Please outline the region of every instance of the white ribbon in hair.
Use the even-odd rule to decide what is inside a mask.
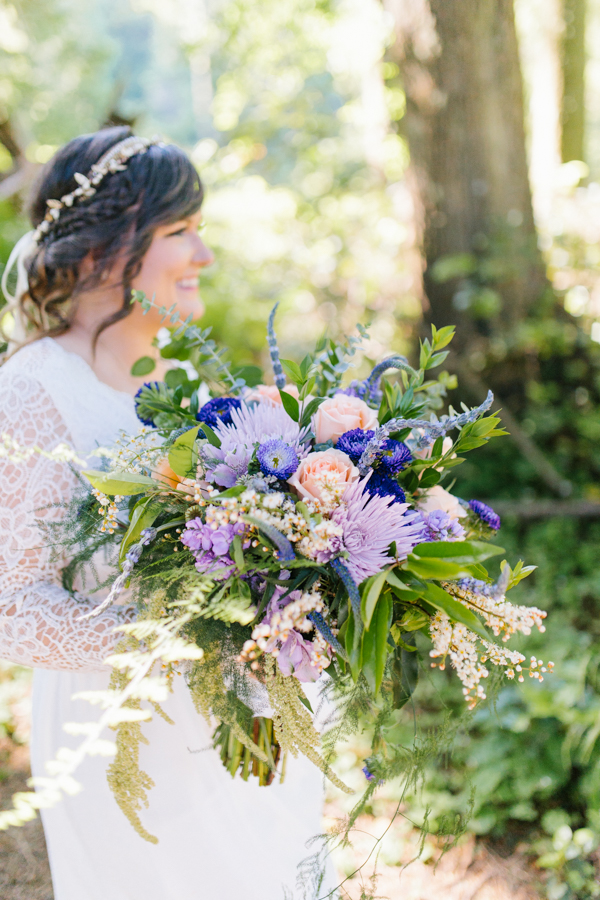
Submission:
[[[12,316],[14,324],[11,330],[11,343],[20,343],[26,338],[25,329],[20,312],[19,301],[28,288],[28,278],[25,266],[25,261],[37,245],[34,238],[35,231],[31,230],[22,236],[12,249],[1,279],[1,287],[8,304],[4,309],[0,311],[0,315],[4,316],[8,314]],[[10,274],[15,266],[17,278],[14,293],[10,291],[8,284]]]

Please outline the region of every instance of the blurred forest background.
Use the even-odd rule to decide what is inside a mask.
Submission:
[[[130,123],[140,134],[159,134],[188,148],[206,186],[206,237],[217,263],[201,277],[206,319],[240,365],[263,363],[266,318],[275,300],[281,300],[278,331],[286,356],[301,356],[326,329],[333,335],[352,331],[357,320],[369,325],[368,358],[377,359],[393,350],[413,356],[429,323],[460,326],[447,371],[460,381],[451,401],[479,402],[491,386],[510,436],[479,451],[477,470],[469,462],[457,469],[458,494],[488,501],[503,515],[502,537],[512,562],[518,552],[540,569],[521,588],[521,599],[550,611],[547,635],[522,642],[520,649],[554,659],[557,673],[543,683],[502,686],[494,703],[477,711],[459,736],[453,752],[431,769],[426,790],[404,810],[417,823],[428,809],[432,832],[467,807],[476,787],[470,830],[481,844],[506,857],[517,851],[530,863],[537,895],[552,900],[599,897],[600,782],[600,0],[345,0],[0,0],[0,267],[27,226],[22,204],[41,165],[68,139],[110,123]],[[10,750],[27,743],[27,674],[6,665],[0,674],[0,733]],[[438,672],[422,680],[415,699],[432,728],[463,703],[456,678]],[[382,862],[392,868],[404,861],[406,840],[384,842]],[[385,822],[396,788],[388,784],[372,807],[374,822]],[[360,770],[360,747],[348,747],[340,757],[340,766]],[[412,724],[406,716],[397,728],[410,743]],[[355,857],[339,858],[341,872],[351,873]],[[12,779],[7,750],[0,778]]]

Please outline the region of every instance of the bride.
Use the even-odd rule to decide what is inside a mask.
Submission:
[[[197,276],[214,258],[199,235],[203,189],[193,165],[179,148],[133,137],[128,128],[111,128],[71,140],[46,166],[31,205],[32,231],[18,251],[20,276],[13,302],[14,342],[20,325],[23,338],[0,369],[0,429],[21,444],[49,450],[64,442],[92,461],[95,447],[113,443],[120,430],[137,431],[133,396],[144,380],[131,375],[132,364],[141,356],[158,355],[152,343],[161,324],[155,310],[143,315],[139,304],[130,305],[131,290],[141,290],[168,308],[174,302],[182,317],[202,315]],[[140,766],[154,780],[149,808],[140,813],[144,827],[159,840],[154,846],[137,835],[120,811],[106,782],[106,757],[89,757],[76,774],[82,790],[42,812],[56,900],[277,900],[328,895],[296,885],[298,863],[310,854],[305,842],[321,831],[322,788],[320,772],[304,759],[291,760],[285,782],[267,787],[231,778],[210,746],[210,728],[195,710],[182,678],[163,707],[174,725],[157,716],[143,727],[149,743],[141,747]],[[103,662],[119,639],[113,628],[135,614],[129,607],[108,609],[96,618],[81,619],[99,600],[72,595],[61,585],[61,565],[52,559],[35,519],[54,520],[78,483],[68,466],[36,454],[26,464],[0,459],[0,658],[35,668],[32,707],[32,771],[39,777],[61,747],[76,745],[62,725],[93,720],[95,709],[74,694],[107,688],[111,669]]]

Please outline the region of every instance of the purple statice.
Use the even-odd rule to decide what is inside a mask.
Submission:
[[[493,509],[483,502],[476,500],[471,500],[468,505],[471,510],[485,523],[496,532],[501,528],[501,521],[500,517]]]
[[[203,447],[203,461],[206,467],[208,480],[224,487],[232,487],[238,479],[248,473],[248,467],[256,445],[265,443],[272,439],[277,439],[294,449],[300,460],[308,453],[304,445],[309,429],[300,429],[299,425],[291,419],[282,406],[260,403],[249,406],[242,402],[240,408],[231,408],[231,423],[219,422],[215,430],[221,442],[219,449],[211,445]]]
[[[241,401],[233,397],[218,397],[210,400],[200,408],[196,416],[197,420],[206,424],[215,429],[219,423],[227,424],[231,424],[231,413],[233,409],[239,409],[241,406]]]
[[[353,463],[357,463],[369,442],[374,434],[374,430],[365,430],[357,428],[344,433],[340,436],[336,445],[336,449],[340,450],[348,455]]]
[[[435,510],[429,513],[421,513],[426,526],[426,534],[423,539],[426,541],[460,541],[464,539],[466,533],[464,529],[457,518],[451,518],[448,513],[442,510]]]
[[[389,477],[383,472],[376,468],[373,472],[369,481],[369,491],[381,497],[391,497],[397,503],[405,503],[405,494],[402,488],[394,479]]]
[[[363,772],[367,781],[370,782],[374,781],[376,777],[370,770],[366,764],[362,769]]]
[[[298,468],[299,462],[298,456],[295,449],[279,439],[274,438],[263,443],[258,447],[256,455],[262,472],[266,475],[274,476],[281,480],[285,480],[291,476]]]
[[[181,536],[181,541],[192,553],[196,560],[195,565],[199,572],[209,575],[213,574],[219,580],[227,578],[235,568],[235,564],[229,553],[230,548],[235,536],[243,533],[246,527],[244,523],[226,524],[214,529],[211,525],[203,523],[201,519],[197,517],[189,520]]]
[[[425,528],[421,514],[408,509],[407,504],[395,503],[390,496],[384,497],[370,493],[370,483],[366,478],[349,486],[344,493],[341,505],[333,513],[332,520],[343,527],[343,547],[349,553],[344,563],[355,582],[359,584],[366,578],[377,573],[385,566],[395,561],[388,553],[391,542],[395,542],[397,559],[405,559],[414,546],[422,541]]]
[[[396,475],[406,467],[412,460],[412,455],[410,450],[405,443],[391,439],[387,439],[383,445],[383,451],[380,464],[382,469],[389,475]]]

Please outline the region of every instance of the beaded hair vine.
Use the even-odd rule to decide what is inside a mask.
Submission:
[[[121,141],[108,150],[91,168],[86,176],[76,172],[73,177],[79,185],[74,191],[61,197],[60,200],[50,199],[46,201],[48,209],[43,220],[33,233],[32,237],[35,242],[40,242],[48,232],[51,226],[59,219],[61,211],[64,207],[71,207],[77,200],[89,198],[95,194],[98,186],[107,175],[124,170],[128,161],[134,156],[145,153],[149,147],[153,145],[164,146],[163,142],[156,138],[148,139],[135,136],[131,136]]]

